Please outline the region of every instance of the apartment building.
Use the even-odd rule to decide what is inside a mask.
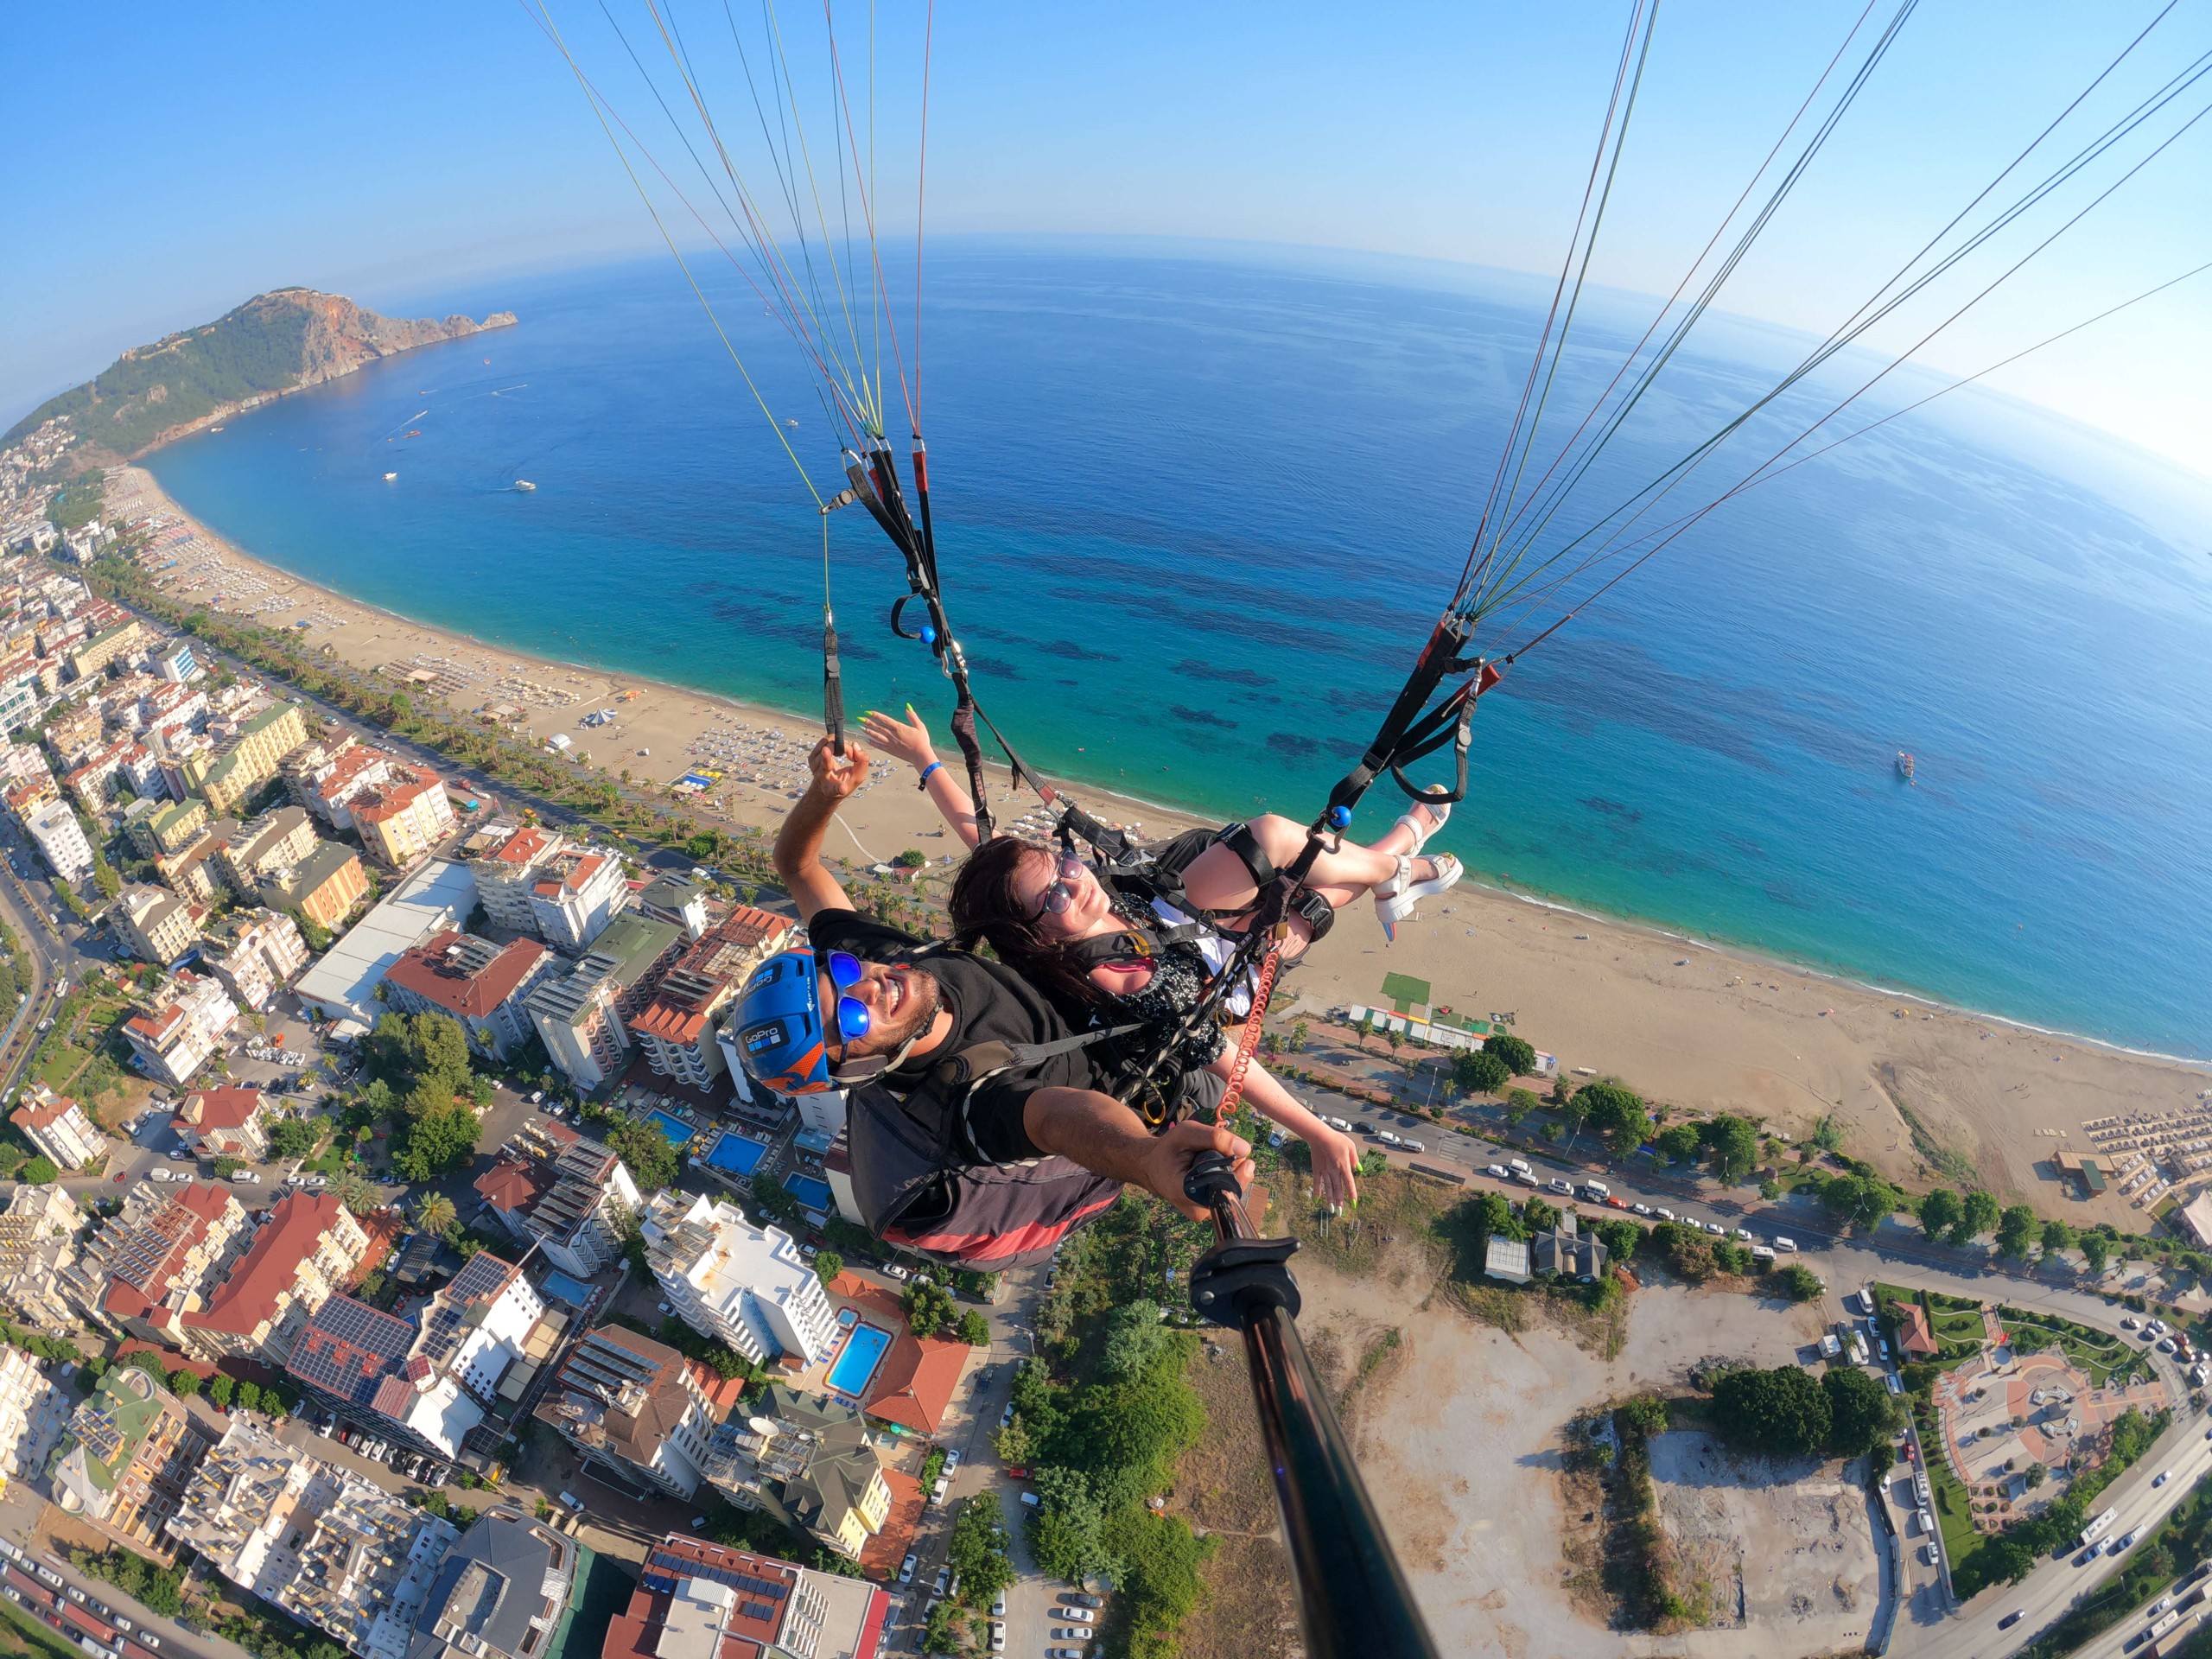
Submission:
[[[442,1012],[460,1021],[477,1050],[501,1059],[527,1043],[533,1028],[526,1004],[531,992],[555,971],[556,959],[537,940],[520,939],[504,946],[448,929],[434,934],[405,950],[385,971],[386,1006],[403,1013]]]
[[[603,1463],[621,1477],[642,1480],[672,1497],[690,1501],[701,1485],[709,1437],[718,1419],[688,1363],[676,1350],[622,1327],[609,1325],[590,1331],[571,1351],[537,1408],[536,1415],[558,1431],[585,1459]]]
[[[308,734],[301,705],[279,702],[270,705],[240,722],[235,736],[215,754],[194,785],[213,813],[226,816],[247,801],[277,775],[282,759],[307,741]]]
[[[687,938],[695,942],[704,935],[708,924],[705,891],[702,884],[690,877],[664,874],[653,877],[637,893],[636,907],[648,917],[675,924],[683,929]]]
[[[350,803],[351,816],[365,845],[379,863],[392,870],[405,870],[431,854],[454,829],[454,815],[442,779],[428,767],[393,764],[386,782],[358,793]]]
[[[63,1172],[79,1170],[106,1154],[107,1142],[80,1103],[71,1097],[53,1096],[41,1084],[33,1084],[10,1120],[35,1147]]]
[[[505,1157],[476,1182],[477,1190],[509,1231],[525,1249],[535,1243],[557,1268],[575,1276],[588,1279],[620,1260],[624,1231],[641,1204],[639,1192],[619,1157],[598,1141],[577,1135],[555,1148],[542,1149],[538,1156]]]
[[[807,1365],[826,1358],[837,1329],[833,1311],[818,1276],[781,1229],[754,1227],[734,1205],[707,1198],[667,1191],[655,1195],[640,1218],[651,1268],[674,1310],[695,1329],[760,1364],[788,1356]]]
[[[146,857],[154,858],[179,851],[196,840],[209,821],[205,804],[196,798],[160,804],[149,817],[136,821],[130,827],[131,839]]]
[[[629,1032],[655,1071],[693,1090],[704,1090],[731,1066],[717,1037],[716,1020],[756,966],[782,947],[797,925],[788,918],[741,905],[690,947],[664,975],[651,1002],[629,1021]]]
[[[292,913],[330,932],[340,931],[369,893],[368,878],[357,853],[340,843],[319,841],[298,864],[265,874],[256,887],[264,905]]]
[[[182,970],[175,973],[119,1027],[146,1073],[174,1087],[182,1088],[219,1046],[222,1037],[235,1025],[239,1010],[219,980]]]
[[[12,1319],[41,1330],[73,1329],[78,1322],[77,1312],[63,1289],[63,1274],[76,1259],[85,1217],[70,1192],[58,1184],[18,1183],[0,1220],[0,1306]]]
[[[336,830],[354,829],[349,804],[357,795],[385,783],[397,758],[348,736],[335,740],[313,740],[287,757],[279,767],[291,799]]]
[[[404,1659],[439,1566],[461,1534],[450,1522],[403,1501],[350,1471],[287,1445],[270,1430],[240,1417],[197,1467],[165,1532],[229,1581],[328,1635],[362,1659]]]
[[[77,1407],[49,1463],[51,1500],[67,1514],[81,1519],[128,1545],[168,1561],[175,1554],[163,1529],[179,1510],[194,1470],[216,1443],[217,1437],[200,1426],[170,1392],[139,1367],[118,1365],[103,1373],[90,1397]]]
[[[533,824],[518,828],[510,824],[487,827],[481,834],[488,849],[472,855],[469,866],[489,922],[497,927],[519,932],[537,932],[531,906],[532,890],[542,866],[568,844],[556,832]]]
[[[41,1474],[71,1416],[70,1402],[48,1376],[43,1363],[22,1349],[11,1344],[0,1349],[0,1483],[29,1480]]]
[[[264,1096],[257,1089],[227,1085],[189,1091],[179,1098],[170,1127],[182,1147],[212,1158],[232,1158],[250,1162],[264,1161],[267,1154],[266,1122],[270,1110]]]
[[[264,813],[236,828],[220,844],[215,859],[221,880],[232,893],[251,898],[262,877],[296,865],[314,851],[318,843],[313,819],[302,807],[287,804]]]
[[[619,857],[610,850],[569,847],[543,862],[531,887],[531,909],[534,931],[556,950],[570,957],[581,957],[628,899],[628,889]]]
[[[196,1181],[169,1188],[144,1182],[128,1188],[121,1211],[99,1226],[62,1274],[63,1293],[91,1322],[114,1333],[168,1346],[177,1344],[177,1321],[185,1312],[200,1306],[245,1241],[249,1216],[226,1187]]]
[[[889,1598],[883,1587],[672,1533],[651,1549],[626,1609],[611,1622],[601,1659],[729,1659],[770,1655],[793,1659],[875,1659],[890,1613]],[[439,1659],[438,1656],[416,1654],[411,1659]]]
[[[187,1349],[213,1362],[226,1358],[259,1359],[280,1368],[288,1363],[301,1329],[317,1310],[350,1280],[367,1255],[370,1239],[361,1225],[333,1193],[294,1191],[277,1201],[265,1215],[249,1249],[200,1308],[183,1313],[178,1322]]]
[[[407,1659],[547,1659],[572,1597],[580,1554],[576,1542],[546,1522],[530,1520],[520,1510],[504,1506],[485,1511],[447,1553],[417,1619]],[[719,1659],[745,1659],[734,1650]],[[709,1651],[696,1659],[718,1659]]]
[[[835,1552],[859,1560],[867,1544],[888,1520],[893,1499],[874,1432],[861,1412],[823,1395],[808,1395],[779,1382],[771,1382],[742,1415],[734,1416],[713,1430],[702,1471],[710,1484],[739,1508],[765,1510]]]
[[[90,879],[93,868],[92,851],[73,805],[56,798],[44,801],[21,820],[53,874],[79,887]]]
[[[145,646],[146,636],[143,624],[134,615],[88,635],[67,653],[66,658],[73,679],[88,679],[100,672],[111,663]]]
[[[299,927],[291,917],[265,907],[233,912],[212,927],[201,943],[201,958],[242,1007],[265,1011],[275,994],[307,964],[310,955]]]
[[[684,944],[685,936],[678,925],[627,911],[610,922],[585,955],[564,973],[548,979],[533,991],[527,1005],[533,1024],[555,1065],[584,1093],[594,1091],[621,1071],[632,1052],[626,1023],[648,1001]]]
[[[200,938],[202,912],[174,893],[146,884],[126,886],[109,911],[108,922],[119,944],[140,960],[164,968],[181,958]]]

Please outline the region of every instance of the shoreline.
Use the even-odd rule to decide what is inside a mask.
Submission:
[[[1356,904],[1291,977],[1294,1001],[1319,1007],[1376,1003],[1384,971],[1429,982],[1434,1004],[1476,1014],[1516,1010],[1516,1029],[1573,1068],[1619,1076],[1657,1103],[1758,1116],[1802,1136],[1824,1114],[1847,1123],[1846,1149],[1899,1179],[1945,1179],[1922,1143],[1978,1170],[1992,1190],[2082,1224],[2099,1219],[2141,1231],[2150,1217],[2111,1192],[2092,1202],[2069,1197],[2040,1154],[2088,1147],[2079,1125],[2111,1113],[2196,1106],[2212,1064],[2059,1032],[1760,950],[1472,879],[1428,903],[1391,948]],[[467,714],[493,705],[512,711],[507,728],[544,743],[561,734],[593,766],[663,787],[688,774],[721,774],[691,804],[712,818],[771,829],[787,808],[819,722],[768,705],[499,645],[456,629],[422,622],[297,576],[210,531],[170,499],[143,466],[120,468],[109,487],[118,516],[162,515],[168,564],[156,572],[173,598],[270,624],[295,623],[315,648]],[[841,817],[856,853],[878,861],[912,849],[941,865],[957,845],[904,775],[878,774]],[[1148,839],[1211,820],[1168,804],[1077,783],[1070,790],[1102,819],[1141,826]],[[1034,808],[1013,796],[1006,768],[986,765],[1001,822],[1010,827]],[[947,737],[938,753],[957,772],[960,757]],[[587,728],[578,716],[604,711],[606,724]]]

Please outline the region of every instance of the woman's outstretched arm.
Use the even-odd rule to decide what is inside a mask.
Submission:
[[[910,704],[906,705],[906,721],[872,709],[864,715],[861,728],[869,742],[882,753],[912,766],[922,775],[922,786],[950,829],[971,849],[977,844],[978,836],[974,803],[954,773],[938,760],[926,726]]]
[[[1247,1069],[1243,1097],[1260,1113],[1306,1142],[1310,1151],[1316,1192],[1326,1202],[1341,1208],[1357,1202],[1356,1172],[1360,1153],[1355,1142],[1331,1127],[1293,1096],[1255,1059]],[[1223,1053],[1205,1069],[1226,1079],[1230,1075],[1239,1052],[1234,1036],[1224,1033]]]

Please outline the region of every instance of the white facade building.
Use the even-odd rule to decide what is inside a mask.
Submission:
[[[49,1453],[69,1421],[72,1404],[47,1376],[43,1364],[24,1351],[11,1344],[0,1349],[0,1481],[27,1479],[42,1471]]]
[[[92,852],[73,807],[66,801],[58,799],[43,803],[24,819],[24,827],[35,842],[43,858],[54,874],[75,887],[81,886],[93,873]]]
[[[656,1195],[641,1219],[651,1266],[671,1305],[688,1325],[759,1363],[788,1353],[810,1364],[826,1357],[837,1331],[834,1313],[818,1276],[787,1234],[777,1228],[755,1228],[733,1205],[666,1191]]]

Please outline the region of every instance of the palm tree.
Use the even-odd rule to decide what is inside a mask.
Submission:
[[[417,1228],[422,1231],[435,1235],[443,1233],[457,1220],[457,1211],[452,1200],[442,1193],[432,1192],[424,1194],[417,1203],[415,1219]]]

